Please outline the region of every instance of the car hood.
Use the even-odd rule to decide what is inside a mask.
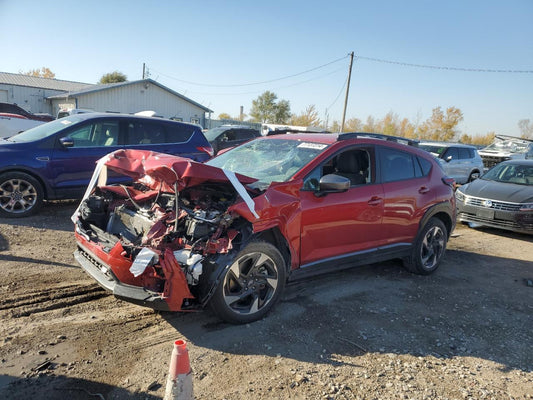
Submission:
[[[139,179],[145,176],[149,176],[158,182],[162,182],[173,188],[176,183],[179,191],[184,188],[197,185],[207,181],[214,182],[232,182],[229,172],[220,168],[197,162],[187,158],[144,150],[118,150],[106,156],[105,164],[107,167],[119,173],[130,177],[134,179]],[[233,174],[242,185],[253,183],[258,179],[239,174]]]
[[[257,179],[235,173],[216,167],[200,163],[187,158],[144,150],[129,150],[123,149],[110,153],[98,160],[95,170],[80,204],[89,196],[96,185],[106,185],[108,168],[122,175],[130,177],[134,180],[141,180],[153,189],[161,189],[165,191],[173,192],[175,188],[180,191],[187,187],[195,186],[207,182],[219,182],[231,184],[240,196],[253,216],[258,218],[255,208],[255,204],[248,190],[244,185],[256,182]],[[78,219],[79,206],[72,217],[73,223]]]
[[[511,183],[506,183],[482,179],[478,179],[464,186],[460,190],[466,195],[494,200],[517,203],[533,202],[533,186],[523,185]]]

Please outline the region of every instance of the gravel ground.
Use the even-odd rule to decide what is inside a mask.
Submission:
[[[442,267],[430,277],[414,276],[402,269],[399,260],[375,264],[292,284],[287,287],[281,303],[264,320],[238,327],[221,322],[209,311],[185,314],[161,313],[117,300],[98,287],[75,263],[72,256],[75,246],[70,218],[76,203],[58,202],[46,205],[40,215],[20,220],[0,219],[0,334],[0,399],[162,399],[173,341],[180,338],[187,341],[193,374],[195,398],[205,399],[533,399],[533,237],[489,229],[475,230],[459,225],[451,239]]]

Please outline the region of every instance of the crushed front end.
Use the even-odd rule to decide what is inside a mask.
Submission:
[[[123,185],[96,185],[86,194],[73,218],[77,243],[75,257],[84,270],[102,286],[119,298],[159,310],[178,311],[192,311],[205,305],[215,289],[218,276],[238,249],[239,243],[251,233],[251,222],[231,210],[233,204],[243,201],[235,186],[253,182],[252,178],[238,176],[231,182],[220,169],[177,157],[142,151],[121,150],[106,156],[95,172],[93,182],[106,175],[107,168],[131,177],[133,182]]]

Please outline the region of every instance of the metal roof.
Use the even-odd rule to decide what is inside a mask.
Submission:
[[[143,80],[129,81],[117,83],[95,85],[79,90],[47,97],[49,99],[56,99],[70,97],[75,97],[82,96],[87,94],[111,89],[130,85],[140,83],[149,83],[153,84],[190,103],[202,109],[206,112],[214,112],[206,107],[188,98],[157,82],[151,79],[145,79]]]
[[[92,84],[54,79],[37,77],[21,74],[17,74],[4,72],[0,72],[0,84],[9,84],[19,86],[33,87],[45,89],[67,91],[72,91],[79,90],[93,86]]]

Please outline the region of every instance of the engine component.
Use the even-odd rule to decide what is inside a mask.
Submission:
[[[218,221],[218,217],[220,213],[216,211],[207,212],[203,210],[196,210],[190,214],[186,222],[186,235],[195,239],[200,238],[206,236],[215,230],[214,226]]]
[[[173,252],[174,256],[179,264],[183,268],[189,285],[198,285],[199,278],[203,271],[203,264],[202,266],[203,256],[200,254],[191,253],[191,251],[187,249],[182,249]]]
[[[91,196],[82,203],[80,207],[80,215],[83,220],[89,224],[93,224],[99,227],[103,228],[105,221],[106,216],[105,207],[105,201],[103,197],[99,196]]]
[[[106,231],[109,233],[118,235],[133,243],[134,243],[143,237],[150,229],[154,223],[151,219],[137,212],[130,210],[123,205],[122,205],[115,208],[114,212],[111,215],[108,222]]]

